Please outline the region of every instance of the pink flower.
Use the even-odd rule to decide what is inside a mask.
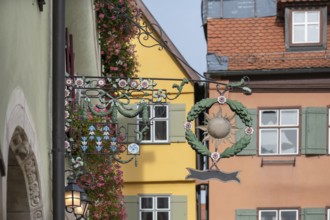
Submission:
[[[218,97],[218,101],[220,104],[224,104],[226,101],[226,97],[224,96],[220,96]]]
[[[81,78],[77,78],[75,82],[75,85],[79,87],[82,87],[84,83],[84,82]]]
[[[70,143],[67,141],[65,141],[64,146],[67,151],[71,151]]]
[[[96,186],[100,188],[104,186],[104,183],[97,183]]]
[[[100,13],[99,16],[99,18],[103,19],[105,15],[102,13]]]
[[[113,71],[118,71],[119,68],[117,67],[110,66],[110,70]]]
[[[132,88],[136,88],[138,86],[138,82],[134,80],[130,83],[130,85]]]
[[[73,79],[69,78],[68,79],[67,78],[65,82],[67,86],[71,85],[73,81],[71,80]]]
[[[101,86],[101,87],[105,85],[105,80],[103,79],[101,79],[98,81],[98,85]]]
[[[252,127],[248,127],[246,128],[245,129],[245,133],[249,135],[253,134],[254,130]]]
[[[141,82],[141,86],[143,89],[147,89],[149,85],[149,82],[146,80],[142,80]]]
[[[220,153],[216,152],[213,152],[211,155],[211,159],[215,162],[217,162],[220,158]]]
[[[118,86],[121,88],[122,88],[126,87],[127,83],[127,81],[123,79],[122,79],[118,82]]]
[[[191,122],[185,122],[184,127],[184,128],[188,130],[189,128],[190,130],[192,126]]]

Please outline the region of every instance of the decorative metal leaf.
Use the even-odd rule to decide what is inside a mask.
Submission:
[[[191,147],[199,153],[205,156],[210,156],[211,154],[211,153],[207,147],[201,143],[191,130],[186,130],[185,137],[186,135],[186,140],[187,140]]]

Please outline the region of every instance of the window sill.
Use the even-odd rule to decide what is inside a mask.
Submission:
[[[322,45],[318,46],[290,46],[286,48],[286,51],[289,52],[297,52],[314,51],[319,51],[326,50],[326,46]]]
[[[140,142],[140,145],[168,145],[171,143],[169,142]]]
[[[296,157],[292,158],[294,159],[280,159],[282,158],[274,159],[268,159],[262,158],[261,160],[261,164],[260,166],[262,167],[266,165],[266,166],[269,165],[290,165],[295,166],[296,162]]]

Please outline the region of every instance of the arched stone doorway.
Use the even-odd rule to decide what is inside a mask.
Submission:
[[[18,213],[21,207],[24,212],[28,211],[28,214],[24,214],[24,218],[18,219],[36,220],[51,219],[52,215],[51,210],[51,200],[50,196],[51,184],[51,179],[49,179],[49,160],[42,161],[41,156],[48,157],[47,151],[40,147],[34,121],[31,115],[26,98],[21,88],[17,87],[13,91],[9,99],[6,114],[4,128],[4,133],[3,140],[0,135],[0,148],[2,153],[3,165],[5,170],[5,174],[0,181],[0,220],[7,220],[15,219],[9,216],[13,213]],[[12,204],[17,202],[20,208]],[[20,196],[22,200],[15,201],[14,198],[19,199]],[[19,183],[19,185],[15,187],[14,182]],[[43,145],[47,144],[43,141]],[[20,192],[17,192],[19,187]],[[45,126],[43,129],[47,129]]]
[[[7,219],[15,220],[21,219],[42,220],[42,209],[40,183],[40,179],[36,163],[35,156],[32,150],[25,132],[24,129],[18,126],[15,130],[11,139],[9,146],[8,158],[7,185]]]

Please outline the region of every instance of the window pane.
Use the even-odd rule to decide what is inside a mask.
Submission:
[[[167,197],[158,197],[157,200],[157,208],[160,209],[168,209],[169,207],[169,198]]]
[[[313,12],[308,12],[307,15],[307,22],[318,22],[319,24],[320,20],[320,12],[318,11],[311,11]]]
[[[293,30],[293,43],[304,43],[305,41],[305,33],[304,29],[305,31],[304,25],[294,25]]]
[[[261,125],[276,125],[278,124],[277,115],[277,111],[273,110],[263,110],[265,111],[261,111]]]
[[[144,220],[153,220],[153,212],[142,212],[141,215],[141,219]]]
[[[297,153],[297,145],[298,129],[282,129],[281,132],[281,153],[285,153],[283,154],[290,153]]]
[[[261,214],[261,220],[277,220],[276,211],[262,211],[260,212]]]
[[[153,198],[149,197],[147,198],[143,197],[142,199],[141,197],[141,209],[152,209],[153,207]]]
[[[291,210],[288,211],[284,210],[279,212],[282,214],[280,214],[281,216],[281,220],[297,220],[297,211]]]
[[[305,12],[293,12],[293,23],[304,23],[305,21]]]
[[[167,116],[167,107],[165,106],[156,106],[154,107],[155,117],[158,118],[166,118]]]
[[[155,131],[155,140],[167,140],[167,122],[165,121],[154,121]]]
[[[298,111],[296,110],[281,110],[280,123],[282,125],[298,125]]]
[[[310,43],[316,43],[320,42],[320,29],[318,24],[311,24],[313,25],[308,25],[307,28],[307,42]]]
[[[273,130],[268,129],[270,130],[261,130],[260,134],[260,138],[261,154],[277,154],[277,130],[271,129]]]
[[[157,212],[157,220],[169,220],[169,212]]]
[[[150,131],[151,133],[151,128],[149,127],[148,129],[143,132],[142,136],[142,140],[149,141],[147,140],[151,140],[151,135]],[[145,126],[142,121],[139,121],[139,131],[141,131]]]

